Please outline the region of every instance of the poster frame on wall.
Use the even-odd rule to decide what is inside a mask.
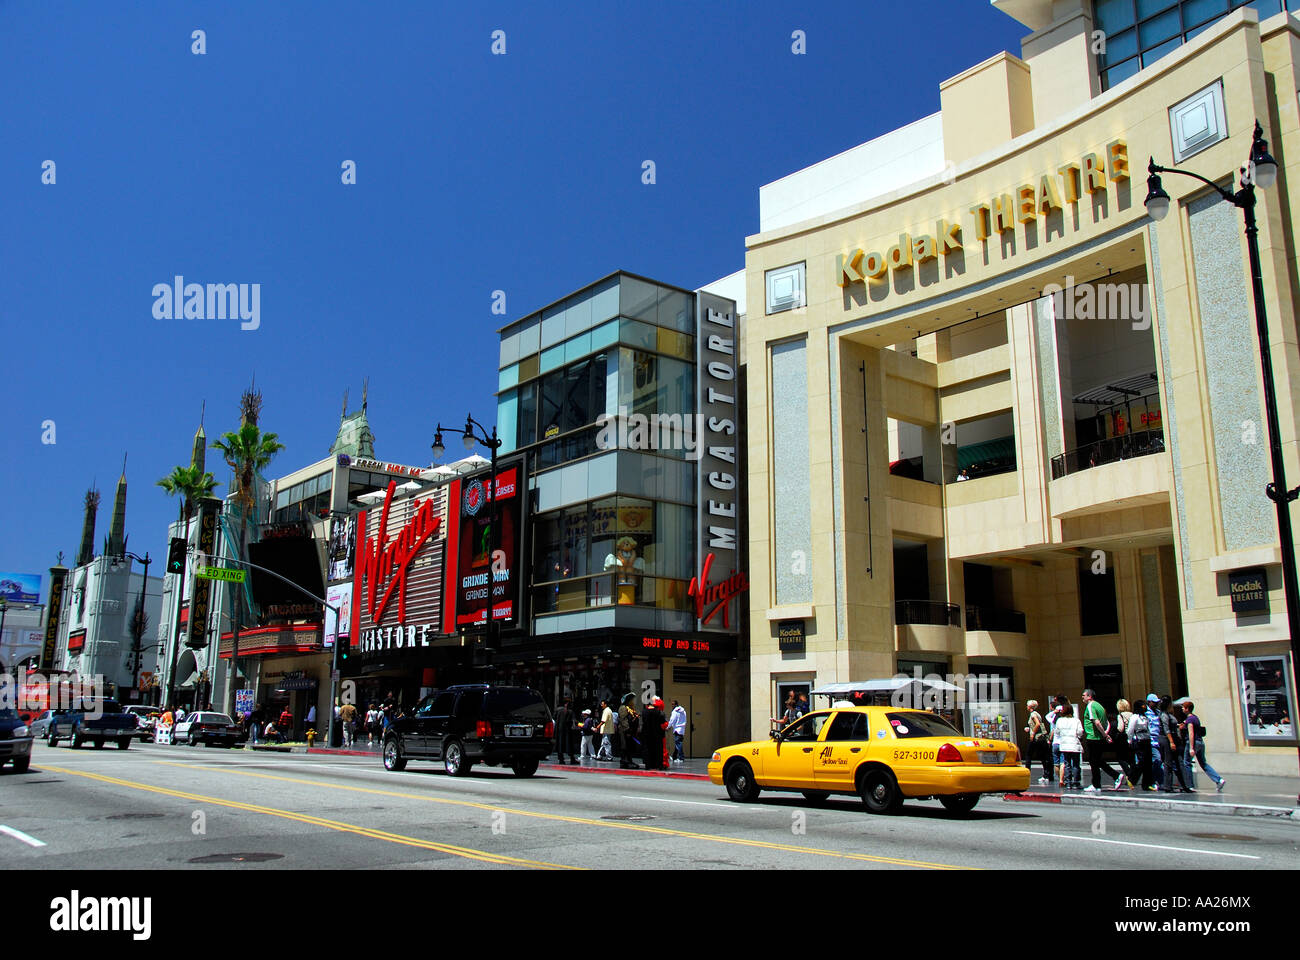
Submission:
[[[1247,742],[1264,744],[1294,745],[1298,743],[1295,713],[1294,684],[1290,653],[1237,657],[1237,681],[1243,733]],[[1259,683],[1264,671],[1263,664],[1268,664],[1270,668],[1279,668],[1281,683],[1261,689]],[[1290,722],[1285,725],[1279,723],[1271,724],[1280,728],[1276,733],[1269,731],[1272,716],[1281,714]],[[1267,710],[1270,719],[1262,723],[1252,723],[1252,718],[1266,719],[1258,714],[1261,708]]]

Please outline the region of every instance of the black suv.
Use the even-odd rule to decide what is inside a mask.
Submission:
[[[476,763],[510,766],[519,777],[530,777],[553,749],[554,727],[550,712],[541,695],[529,688],[475,684],[453,686],[430,695],[419,703],[412,714],[395,721],[387,731],[383,745],[384,767],[391,771],[403,771],[409,759],[441,759],[448,774],[464,777]]]

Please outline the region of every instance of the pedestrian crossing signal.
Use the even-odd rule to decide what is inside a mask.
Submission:
[[[348,661],[351,652],[350,645],[350,637],[346,636],[339,636],[337,640],[338,646],[338,659],[340,664]]]
[[[185,564],[186,548],[186,542],[184,538],[173,537],[170,541],[166,569],[167,573],[178,574],[183,572]]]

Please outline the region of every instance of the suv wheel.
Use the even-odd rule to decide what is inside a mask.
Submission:
[[[71,740],[71,746],[75,749],[79,749],[83,742],[83,738],[79,730],[73,733]]]
[[[383,760],[385,769],[390,771],[399,772],[405,769],[407,763],[406,759],[402,757],[396,740],[391,738],[384,744],[383,753]]]
[[[129,749],[131,742],[131,738],[129,737],[118,738],[117,742],[118,748],[124,750]]]
[[[527,759],[525,760],[517,760],[512,764],[512,768],[515,774],[520,777],[531,777],[536,773],[539,767],[539,761],[536,759]]]
[[[444,766],[447,773],[453,776],[466,776],[473,765],[465,758],[463,744],[458,740],[453,739],[446,743],[443,750]]]
[[[22,773],[27,772],[30,766],[30,756],[25,756],[21,757],[15,757],[13,761],[14,765],[14,769],[16,773]]]

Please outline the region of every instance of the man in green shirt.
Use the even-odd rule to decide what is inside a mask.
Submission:
[[[1084,689],[1082,696],[1084,707],[1084,718],[1085,746],[1091,770],[1092,784],[1083,792],[1100,792],[1101,771],[1114,780],[1114,789],[1121,789],[1125,784],[1124,773],[1118,773],[1101,758],[1104,746],[1112,741],[1109,721],[1105,709],[1095,699],[1095,692],[1091,689]]]

